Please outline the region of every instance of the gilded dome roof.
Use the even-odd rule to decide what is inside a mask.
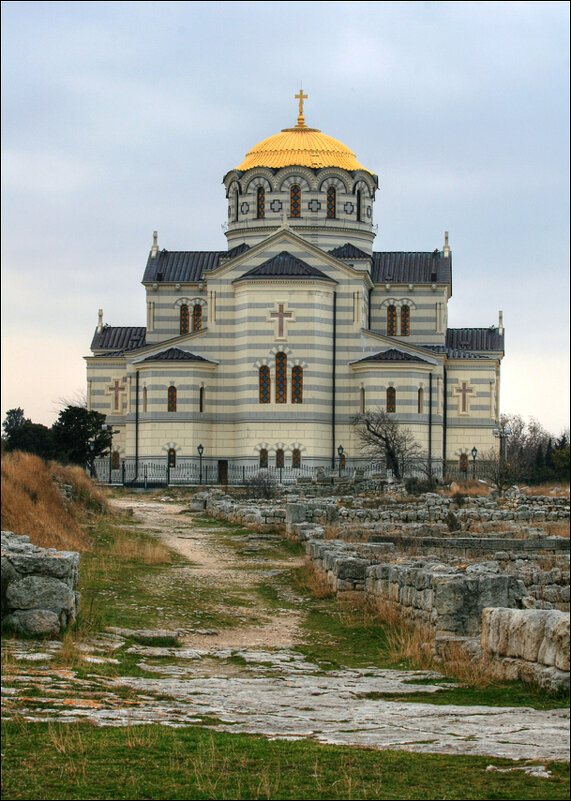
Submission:
[[[372,172],[359,163],[354,153],[340,141],[323,133],[319,130],[307,127],[301,114],[297,126],[284,129],[279,133],[262,140],[247,153],[245,158],[236,169],[242,171],[261,166],[276,169],[292,165],[312,168],[337,167],[349,171],[364,170],[372,174]]]

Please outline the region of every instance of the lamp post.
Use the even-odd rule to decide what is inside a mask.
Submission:
[[[203,444],[199,444],[199,445],[197,449],[199,456],[199,483],[202,484],[202,458],[204,450]]]
[[[90,456],[90,477],[93,478],[94,474],[94,455],[95,443],[92,441],[89,442]]]
[[[476,471],[476,465],[477,449],[474,445],[471,452],[473,462],[472,467],[472,477],[475,481]]]
[[[342,463],[342,459],[344,450],[342,445],[339,445],[338,449],[339,461],[339,476],[341,476]]]
[[[113,436],[120,432],[112,430],[112,426],[105,423],[101,425],[101,430],[110,434],[110,445],[109,468],[109,484],[113,483],[112,482],[112,475],[113,453]]]

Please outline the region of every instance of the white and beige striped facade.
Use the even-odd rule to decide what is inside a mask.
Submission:
[[[503,328],[447,329],[447,307],[451,294],[451,256],[447,241],[443,250],[417,254],[374,254],[373,207],[378,179],[365,169],[349,170],[330,165],[310,167],[291,165],[232,170],[225,178],[229,209],[227,253],[213,254],[160,251],[155,239],[144,274],[147,307],[145,328],[103,326],[101,316],[92,344],[92,355],[87,358],[88,406],[105,414],[115,430],[114,447],[119,456],[151,461],[196,457],[198,444],[203,445],[205,461],[244,465],[274,464],[282,458],[285,467],[300,459],[303,466],[331,466],[341,444],[349,464],[364,463],[352,420],[360,411],[385,408],[412,432],[434,461],[457,461],[474,447],[484,453],[497,445],[492,432],[499,419],[500,362],[503,355]],[[291,217],[292,187],[299,189],[299,208]],[[335,197],[334,217],[326,204]],[[260,217],[260,186],[264,207]]]

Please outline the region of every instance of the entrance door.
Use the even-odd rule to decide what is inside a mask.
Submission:
[[[228,460],[218,460],[218,484],[228,484]]]

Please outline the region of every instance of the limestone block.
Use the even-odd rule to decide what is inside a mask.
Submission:
[[[58,616],[55,612],[43,609],[33,609],[31,610],[18,610],[7,616],[4,620],[5,624],[27,634],[38,635],[57,635],[60,631],[60,622]]]
[[[7,602],[10,608],[14,610],[40,609],[54,611],[58,616],[61,610],[71,613],[75,612],[75,593],[67,584],[58,579],[39,576],[27,576],[10,584],[6,593]]]

